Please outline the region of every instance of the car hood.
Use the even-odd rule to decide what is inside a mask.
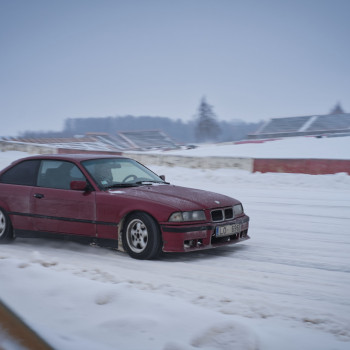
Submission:
[[[227,196],[207,191],[171,185],[165,185],[146,185],[138,187],[133,187],[114,190],[110,190],[111,194],[119,195],[123,194],[123,195],[135,197],[139,200],[147,200],[151,202],[155,202],[175,208],[182,211],[187,210],[209,209],[230,206],[240,203],[238,200]]]

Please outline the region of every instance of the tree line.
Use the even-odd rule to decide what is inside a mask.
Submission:
[[[179,119],[175,120],[165,117],[139,116],[137,117],[129,115],[125,116],[77,118],[69,118],[65,120],[63,130],[55,132],[54,131],[40,132],[27,131],[21,134],[22,137],[31,138],[54,137],[71,137],[85,134],[91,132],[112,134],[123,131],[162,130],[175,141],[182,143],[209,142],[225,142],[245,139],[247,134],[255,132],[262,124],[262,122],[254,123],[247,123],[241,120],[225,121],[219,121],[215,114],[211,105],[203,98],[200,103],[196,116],[190,121],[185,122]]]

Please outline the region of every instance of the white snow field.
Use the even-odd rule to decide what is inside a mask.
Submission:
[[[214,145],[212,144],[205,144],[200,147],[186,151],[180,150],[167,151],[166,153],[170,155],[183,155],[196,157],[223,156],[257,158],[284,158],[288,159],[293,158],[310,159],[350,159],[350,136],[344,137],[324,137],[320,138],[314,137],[293,137],[284,139],[268,140],[261,143],[240,143],[242,144],[223,143]],[[159,151],[148,152],[151,153],[158,153]]]
[[[329,350],[350,349],[350,176],[343,174],[328,175],[264,174],[228,169],[213,170],[155,167],[149,167],[159,174],[165,174],[170,183],[213,191],[236,197],[242,201],[246,212],[251,218],[249,234],[251,239],[242,243],[217,249],[185,254],[165,254],[155,261],[138,261],[121,252],[109,249],[64,242],[34,239],[16,239],[14,243],[0,246],[0,298],[29,324],[56,349],[69,350],[144,350],[282,350],[306,349]],[[0,153],[0,168],[24,154],[15,152]],[[0,347],[5,340],[0,337]]]

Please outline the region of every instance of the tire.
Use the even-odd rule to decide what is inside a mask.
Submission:
[[[5,243],[13,240],[13,231],[11,222],[9,218],[9,217],[4,209],[0,208],[0,243]]]
[[[158,225],[152,217],[145,213],[139,212],[130,215],[126,220],[122,233],[122,238],[124,250],[133,258],[146,260],[147,259],[154,259],[160,254],[162,247],[161,233]]]

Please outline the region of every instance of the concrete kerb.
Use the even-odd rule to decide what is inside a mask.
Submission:
[[[245,170],[251,172],[253,171],[253,166],[254,160],[250,158],[222,157],[197,157],[181,156],[161,154],[128,153],[126,151],[123,155],[134,159],[146,165],[152,165],[173,167],[177,166],[179,167],[208,169],[229,168]]]
[[[14,142],[0,141],[0,151],[4,152],[7,151],[18,151],[25,152],[31,154],[56,154],[58,150],[54,147],[49,147],[41,145],[35,144],[24,143],[18,142]]]

